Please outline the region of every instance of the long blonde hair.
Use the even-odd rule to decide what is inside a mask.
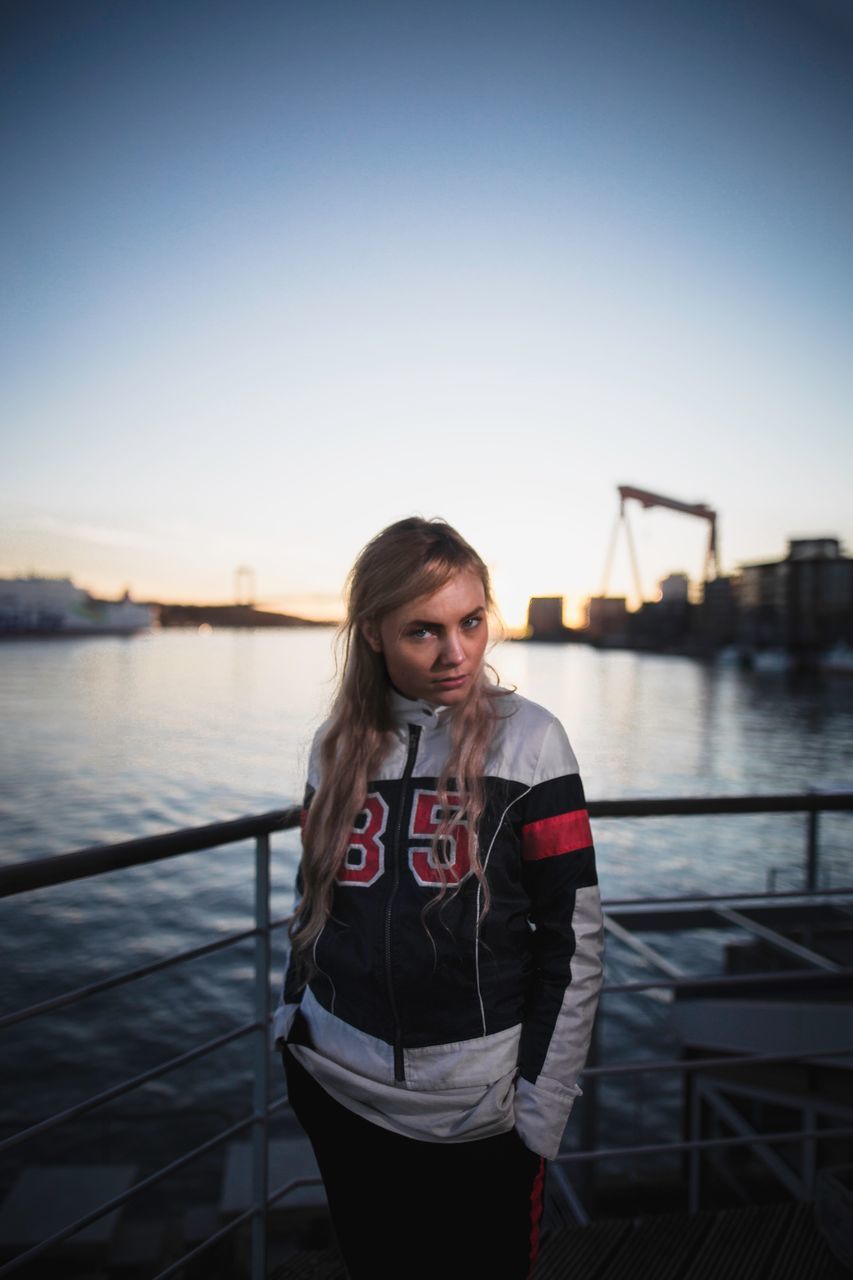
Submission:
[[[422,596],[434,594],[459,572],[473,571],[482,582],[488,612],[495,613],[488,568],[474,549],[445,520],[410,517],[386,527],[362,549],[347,579],[347,615],[339,630],[339,684],[320,749],[319,784],[309,806],[303,830],[302,895],[289,926],[295,950],[306,959],[330,914],[335,881],[345,856],[356,817],[364,806],[369,783],[390,747],[394,726],[390,706],[390,685],[382,653],[375,651],[366,638],[365,628],[378,627],[384,615]],[[435,907],[447,892],[448,877],[442,850],[455,825],[467,823],[469,871],[481,884],[483,915],[488,910],[489,894],[479,848],[478,832],[485,801],[483,778],[486,756],[496,723],[496,697],[505,692],[488,679],[486,663],[465,700],[450,713],[450,750],[438,781],[438,803],[443,815],[433,839],[433,860],[441,886],[425,910]],[[447,800],[451,778],[459,798],[452,808]]]

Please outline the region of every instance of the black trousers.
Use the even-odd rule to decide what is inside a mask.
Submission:
[[[545,1170],[545,1160],[527,1149],[514,1130],[492,1138],[462,1143],[422,1142],[393,1133],[360,1117],[335,1101],[285,1048],[282,1056],[291,1104],[314,1149],[325,1186],[333,1224],[351,1280],[474,1280],[481,1275],[493,1280],[527,1280],[537,1253]]]

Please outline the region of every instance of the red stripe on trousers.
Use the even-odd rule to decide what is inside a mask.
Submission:
[[[522,828],[522,857],[526,860],[538,860],[576,851],[593,845],[587,809],[582,809],[527,824]]]
[[[538,1171],[532,1187],[530,1201],[530,1243],[528,1280],[532,1277],[533,1270],[539,1253],[540,1237],[540,1223],[543,1211],[543,1197],[545,1166],[545,1159],[541,1157]]]

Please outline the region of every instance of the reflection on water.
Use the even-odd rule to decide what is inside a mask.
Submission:
[[[5,729],[0,742],[0,826],[4,862],[282,807],[301,798],[308,743],[329,699],[332,631],[277,632],[162,632],[143,638],[56,642],[7,642],[0,646],[0,704]],[[853,785],[853,682],[793,686],[682,659],[546,645],[503,644],[492,655],[502,679],[562,717],[578,755],[588,796],[698,795],[788,791]],[[43,891],[0,903],[0,1002],[6,1011],[251,924],[253,855],[249,843]],[[251,944],[243,944],[15,1030],[8,1039],[0,1123],[15,1128],[252,1018]],[[773,870],[780,888],[801,884],[805,821],[795,815],[599,821],[595,830],[603,889],[611,897],[712,890],[764,889]],[[137,1160],[174,1144],[174,1154],[248,1111],[249,1046],[236,1043],[218,1055],[125,1098],[94,1120],[27,1153],[31,1160],[58,1152],[88,1159],[93,1134],[133,1145]],[[666,1008],[649,996],[627,1008],[605,1033],[604,1052],[625,1054],[665,1048]],[[849,879],[850,816],[841,814],[821,819],[822,882],[839,885]],[[288,909],[297,855],[297,837],[289,832],[273,839],[274,915]],[[685,969],[707,972],[721,940],[664,938],[660,947]],[[646,1124],[659,1124],[660,1097],[646,1098],[642,1086],[617,1098],[617,1118],[626,1123],[642,1110]],[[613,947],[610,960],[619,979],[642,976],[636,958]]]

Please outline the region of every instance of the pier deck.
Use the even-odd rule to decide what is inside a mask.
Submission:
[[[665,1214],[630,1220],[600,1220],[583,1227],[566,1228],[545,1241],[532,1280],[721,1280],[850,1280],[851,1272],[834,1258],[816,1224],[813,1203],[785,1203],[695,1214]],[[346,1272],[337,1250],[333,1247],[314,1253],[300,1253],[272,1272],[269,1280],[346,1280]]]

